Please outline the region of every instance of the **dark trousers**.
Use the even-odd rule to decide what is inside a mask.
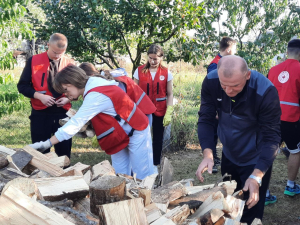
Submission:
[[[241,222],[249,224],[251,224],[254,219],[258,218],[262,220],[264,211],[266,192],[268,188],[270,180],[271,175],[272,167],[270,167],[264,176],[262,180],[262,185],[259,189],[259,200],[257,204],[250,209],[249,210],[245,203],[245,205],[242,218],[241,217]],[[255,165],[243,166],[238,166],[234,164],[229,160],[228,160],[224,154],[222,154],[221,170],[222,176],[226,173],[230,174],[232,179],[236,181],[237,183],[236,191],[243,189],[245,183],[248,178],[252,173],[255,167]],[[244,200],[247,201],[249,197],[249,192],[247,191],[248,192],[244,192]]]
[[[218,119],[215,119],[214,130],[214,142],[215,144],[212,150],[213,152],[213,156],[214,158],[218,158],[217,153],[216,147],[218,142],[218,136],[217,132],[218,126]]]
[[[51,137],[61,126],[59,124],[59,119],[62,119],[66,117],[65,111],[64,113],[43,114],[42,112],[38,113],[35,113],[36,111],[29,116],[30,121],[31,135],[32,143],[43,141],[45,141]],[[62,156],[66,155],[70,158],[72,143],[72,139],[70,139],[61,142],[55,145],[54,144],[55,151],[58,156]],[[50,148],[43,152],[46,153],[50,152]]]
[[[160,163],[162,150],[163,142],[163,137],[164,131],[163,120],[164,116],[160,117],[153,114],[152,113],[153,117],[152,127],[153,135],[153,161],[154,165],[159,165]]]

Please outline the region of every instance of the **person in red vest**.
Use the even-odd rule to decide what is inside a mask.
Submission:
[[[271,68],[267,76],[277,89],[279,95],[282,114],[281,115],[281,135],[282,139],[286,144],[290,154],[288,161],[288,178],[287,185],[284,192],[285,195],[292,196],[300,194],[300,185],[295,183],[298,174],[300,163],[300,121],[299,123],[300,115],[300,106],[299,108],[300,99],[300,39],[293,39],[288,44],[287,51],[288,59],[281,63]]]
[[[83,103],[77,112],[65,125],[58,129],[50,139],[32,144],[31,146],[39,151],[43,151],[48,148],[72,137],[90,120],[91,120],[94,129],[101,149],[111,156],[112,161],[112,165],[117,173],[121,173],[131,175],[131,171],[137,174],[137,178],[142,179],[156,172],[153,162],[152,143],[149,122],[146,116],[136,105],[123,90],[120,89],[117,82],[113,80],[108,80],[96,75],[92,76],[87,76],[84,70],[72,65],[67,67],[58,73],[54,80],[54,88],[59,93],[63,93],[72,101],[76,101],[81,96],[83,96]]]
[[[152,124],[153,130],[153,161],[154,165],[159,165],[162,151],[163,139],[164,127],[169,125],[171,122],[171,118],[173,111],[173,86],[172,81],[173,77],[170,71],[166,67],[162,65],[163,55],[164,55],[162,47],[153,43],[149,48],[147,53],[148,57],[147,63],[137,68],[133,76],[135,81],[150,98],[156,107],[156,111],[152,114],[153,118]]]
[[[230,55],[234,55],[236,52],[236,41],[233,39],[229,37],[223,37],[220,42],[219,44],[219,48],[220,52],[218,54],[210,63],[207,69],[207,74],[212,71],[216,69],[217,69],[217,65],[220,59],[224,56]],[[216,166],[220,165],[221,160],[220,159],[217,154],[216,147],[211,150],[213,150],[214,160],[214,164],[212,172],[215,173],[219,172],[218,171],[218,167]],[[217,117],[215,121],[214,136],[214,140],[216,145],[217,145],[218,139],[217,129],[218,127],[218,121]]]
[[[60,127],[59,120],[66,117],[66,112],[71,108],[71,104],[68,98],[62,94],[56,92],[53,88],[53,82],[54,78],[58,72],[70,64],[74,64],[74,61],[64,55],[67,48],[68,41],[65,35],[58,33],[52,34],[48,43],[48,51],[31,57],[28,60],[22,73],[19,81],[17,85],[19,92],[30,99],[32,108],[31,115],[29,116],[30,122],[31,135],[32,143],[44,140],[51,137],[51,134]],[[69,139],[55,146],[55,151],[59,157],[65,155],[70,158],[72,143],[72,139]],[[50,151],[50,147],[43,152],[46,153]]]

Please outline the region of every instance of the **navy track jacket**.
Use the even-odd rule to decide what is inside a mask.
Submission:
[[[256,71],[251,70],[251,77],[246,83],[243,91],[239,95],[237,102],[233,105],[230,97],[225,93],[221,87],[218,76],[218,71],[214,70],[207,75],[202,84],[201,97],[201,104],[199,113],[198,128],[198,136],[200,144],[203,150],[207,148],[213,149],[214,144],[214,121],[217,110],[219,119],[218,134],[220,140],[223,145],[223,152],[230,161],[239,166],[256,165],[255,168],[265,172],[272,164],[276,156],[278,146],[281,140],[280,133],[280,118],[281,112],[278,94],[276,89],[270,81],[264,76]]]

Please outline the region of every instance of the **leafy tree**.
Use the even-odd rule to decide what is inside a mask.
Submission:
[[[141,56],[152,43],[163,44],[168,41],[173,37],[177,37],[187,29],[197,28],[199,25],[199,20],[203,15],[204,11],[202,7],[202,3],[198,5],[197,0],[176,0],[172,1],[162,0],[65,0],[59,4],[47,3],[43,3],[42,7],[45,11],[47,18],[45,25],[40,27],[39,34],[44,39],[54,32],[60,32],[65,34],[69,40],[69,44],[68,49],[72,55],[83,61],[91,61],[107,64],[110,68],[119,67],[118,57],[122,55],[128,55],[133,65],[133,70],[139,66],[141,62]]]

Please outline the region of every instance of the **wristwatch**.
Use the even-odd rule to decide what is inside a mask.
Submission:
[[[260,187],[261,187],[262,183],[262,179],[256,176],[252,175],[250,175],[249,178],[251,178],[255,180],[256,180]]]

